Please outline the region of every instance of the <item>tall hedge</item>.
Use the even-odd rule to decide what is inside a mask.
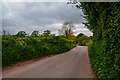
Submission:
[[[7,66],[11,65],[20,61],[23,61],[35,58],[46,56],[54,54],[57,54],[68,51],[69,50],[76,46],[75,44],[72,44],[72,42],[67,40],[67,39],[60,37],[19,37],[7,36],[3,36],[2,41],[2,66],[5,67],[3,66]]]
[[[88,47],[89,49],[89,54],[92,65],[93,70],[96,75],[98,79],[102,80],[103,79],[108,80],[106,79],[111,79],[120,80],[120,2],[95,2],[81,2],[81,6],[84,14],[85,15],[84,17],[87,21],[87,22],[83,24],[85,24],[87,28],[93,32],[93,37],[92,41],[94,41],[90,43]],[[79,7],[78,5],[77,7]]]

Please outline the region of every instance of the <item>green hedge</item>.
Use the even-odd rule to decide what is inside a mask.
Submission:
[[[94,42],[89,43],[88,47],[89,51],[89,54],[92,65],[93,70],[99,80],[110,80],[108,79],[115,80],[120,80],[120,3],[118,2],[108,2],[98,3],[100,2],[92,3],[94,2],[89,3],[85,2],[87,3],[81,3],[81,6],[83,10],[85,17],[87,21],[87,23],[83,23],[88,27],[86,28],[90,29],[93,33],[92,41]]]
[[[56,54],[68,51],[69,50],[76,46],[75,44],[72,44],[72,42],[65,39],[61,37],[24,37],[26,38],[22,37],[17,37],[7,36],[3,36],[2,41],[2,66],[5,67],[3,66],[8,66],[16,63],[20,61],[30,60],[30,59],[46,56],[54,54]]]

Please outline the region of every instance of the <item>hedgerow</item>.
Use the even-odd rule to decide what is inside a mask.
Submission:
[[[92,3],[82,2],[81,5],[84,15],[85,15],[84,18],[86,18],[87,22],[85,23],[84,23],[88,29],[90,29],[93,33],[92,41],[94,42],[89,43],[88,47],[89,51],[89,54],[92,65],[93,70],[97,77],[97,79],[104,80],[114,79],[115,80],[120,80],[120,3],[118,2],[108,2],[100,3],[98,2],[94,3],[90,2]]]
[[[72,44],[72,42],[64,38],[56,36],[57,37],[17,37],[7,36],[3,36],[2,41],[2,65],[3,67],[11,65],[16,63],[20,61],[30,60],[30,59],[46,56],[54,54],[58,54],[64,52],[65,52],[76,46],[75,44]]]

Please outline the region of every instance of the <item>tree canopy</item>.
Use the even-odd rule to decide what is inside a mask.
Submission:
[[[89,48],[89,52],[93,69],[100,80],[103,79],[114,79],[119,80],[120,78],[118,71],[119,73],[120,71],[119,67],[120,63],[119,64],[120,60],[120,49],[120,30],[120,3],[118,2],[95,2],[81,2],[81,4],[78,8],[82,7],[82,10],[84,14],[84,18],[86,19],[86,22],[84,22],[85,26],[90,30],[93,32],[92,41],[93,41],[88,48]]]
[[[79,33],[76,38],[78,39],[80,37],[84,35],[83,33]]]
[[[39,31],[33,31],[31,35],[33,37],[38,37],[39,35]]]
[[[49,30],[45,30],[43,34],[43,36],[49,36],[51,33],[51,31]]]
[[[69,36],[70,36],[75,32],[72,30],[75,30],[75,27],[72,22],[64,22],[61,29],[58,30],[59,34],[61,35],[65,35],[65,36],[68,40]]]
[[[25,37],[27,35],[25,31],[19,31],[16,35],[16,36],[21,37]]]

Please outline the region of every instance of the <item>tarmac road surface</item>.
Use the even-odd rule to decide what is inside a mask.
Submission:
[[[20,67],[16,69],[10,70],[5,73],[3,73],[2,77],[5,78],[95,78],[94,74],[92,72],[90,61],[89,62],[87,47],[85,46],[78,46],[69,51],[61,54],[59,54],[55,56],[50,57],[40,60],[37,61]]]

